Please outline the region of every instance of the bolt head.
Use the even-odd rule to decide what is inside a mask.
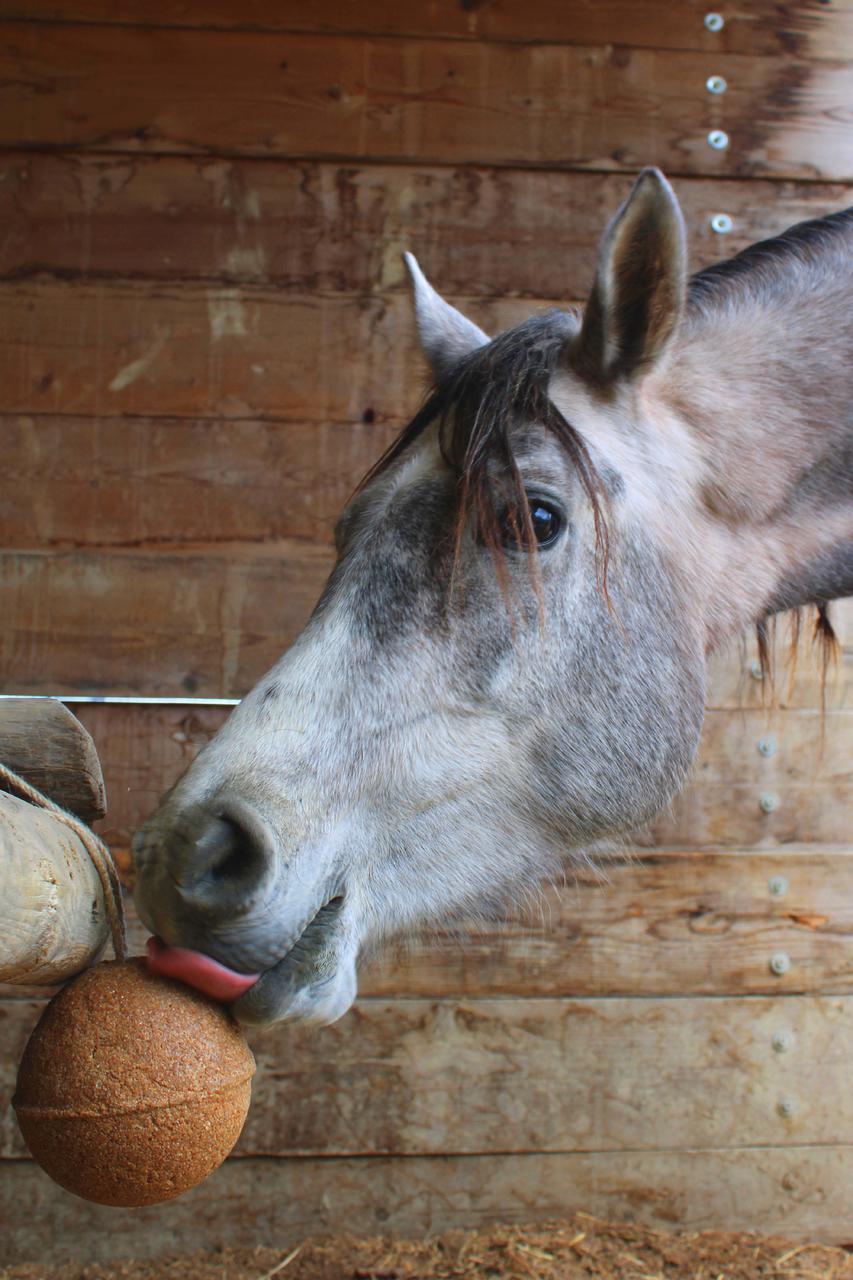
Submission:
[[[783,952],[777,952],[772,957],[770,961],[770,968],[774,975],[779,976],[783,976],[789,972],[791,965],[789,956]]]
[[[775,1052],[780,1054],[790,1050],[793,1043],[793,1037],[790,1031],[782,1030],[774,1033],[772,1040],[772,1047]]]
[[[794,1101],[786,1097],[779,1099],[777,1106],[778,1113],[784,1118],[791,1118],[794,1114],[796,1109]]]
[[[788,889],[788,883],[784,876],[779,875],[771,877],[768,883],[769,892],[775,897],[779,897],[784,896]]]
[[[760,681],[764,679],[764,674],[761,663],[757,658],[751,661],[749,667],[750,673],[753,679]]]
[[[773,736],[766,736],[758,740],[757,747],[760,754],[766,758],[768,758],[774,755],[777,747],[776,741]]]
[[[716,33],[723,29],[725,22],[724,18],[719,12],[708,12],[704,18],[704,24],[707,30]]]
[[[771,793],[767,793],[761,796],[759,803],[762,812],[769,815],[775,811],[779,806],[779,800],[777,796]]]
[[[718,75],[710,75],[706,81],[706,87],[709,92],[716,95],[720,95],[726,92],[728,87],[726,79],[722,76]]]
[[[723,213],[718,213],[711,216],[710,221],[711,229],[716,233],[721,234],[725,234],[732,231],[733,227],[733,220],[730,215]],[[757,678],[761,678],[760,673]]]
[[[725,131],[716,129],[709,132],[707,139],[708,144],[712,149],[719,150],[724,150],[728,148],[729,144],[729,137]]]

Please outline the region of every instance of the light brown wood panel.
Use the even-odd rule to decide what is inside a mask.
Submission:
[[[251,1109],[235,1152],[239,1156],[444,1155],[697,1148],[702,1147],[849,1144],[853,1135],[853,1103],[848,1086],[853,1042],[853,997],[803,997],[757,999],[593,1000],[363,1001],[331,1028],[274,1027],[248,1036],[257,1061]],[[16,1063],[44,1005],[20,1001],[1,1004],[0,1031],[0,1157],[28,1157],[11,1107]],[[789,1119],[778,1112],[783,1097],[795,1108]],[[788,1050],[774,1051],[773,1037],[787,1036]]]
[[[831,782],[853,782],[853,710],[827,711],[824,716],[817,710],[736,710],[709,710],[705,718],[700,745],[691,779],[694,789],[707,784],[736,783],[783,791],[789,785],[824,785]]]
[[[85,25],[5,24],[0,55],[0,143],[11,146],[56,146],[165,153],[212,152],[273,156],[322,156],[620,170],[640,168],[651,157],[675,173],[849,180],[853,174],[853,140],[846,120],[853,82],[853,68],[843,62],[807,62],[790,57],[716,55],[711,68],[708,54],[615,46],[516,45],[434,41]],[[711,128],[724,128],[732,139],[728,151],[712,150],[706,138]],[[711,70],[729,81],[725,95],[709,95],[704,84]]]
[[[707,704],[711,707],[732,707],[773,709],[791,707],[836,709],[850,706],[853,699],[853,598],[832,602],[829,612],[838,642],[837,651],[824,672],[821,650],[814,643],[814,610],[803,611],[798,645],[792,657],[794,615],[781,615],[771,630],[772,671],[766,676],[762,676],[754,634],[748,634],[739,642],[734,642],[712,658],[709,667]]]
[[[464,295],[551,297],[559,286],[566,298],[583,298],[590,287],[597,244],[606,224],[629,190],[632,178],[618,174],[283,162],[174,156],[106,155],[17,152],[0,157],[0,215],[5,233],[0,246],[0,274],[13,280],[48,272],[63,276],[118,276],[256,284],[297,291],[385,292],[405,287],[402,251],[412,249],[441,290]],[[820,216],[853,203],[853,186],[842,184],[684,179],[674,182],[688,225],[692,266],[697,270],[806,218]],[[720,211],[734,219],[730,234],[714,233],[709,218]]]
[[[331,556],[327,547],[292,540],[204,556],[174,549],[159,553],[0,553],[0,592],[4,605],[4,625],[0,639],[4,692],[50,694],[77,689],[159,695],[183,693],[223,696],[245,692],[303,628],[330,568]]]
[[[121,1213],[71,1197],[29,1162],[0,1161],[0,1261],[87,1262],[150,1257],[198,1248],[271,1246],[284,1250],[307,1235],[334,1233],[414,1235],[459,1228],[478,1228],[494,1222],[537,1222],[579,1210],[612,1220],[633,1221],[663,1228],[746,1230],[837,1243],[849,1242],[853,1147],[830,1144],[826,1147],[750,1148],[719,1150],[350,1159],[230,1160],[201,1186],[167,1204]]]
[[[242,556],[249,544],[268,544],[290,539],[330,545],[335,522],[360,479],[404,425],[402,421],[335,423],[229,419],[102,417],[24,414],[0,417],[0,447],[4,460],[0,514],[0,545],[9,550],[71,550],[130,549],[161,551],[171,548],[214,550],[220,544]],[[777,628],[773,680],[764,682],[753,675],[756,652],[753,637],[732,644],[711,663],[708,706],[756,708],[820,706],[822,666],[810,640],[811,622],[806,613],[796,664],[791,665],[789,625],[783,617]],[[825,687],[827,708],[848,707],[853,691],[853,601],[837,601],[830,610],[839,642],[838,658],[828,669]]]
[[[108,801],[107,817],[97,825],[97,830],[119,857],[123,874],[130,870],[129,849],[133,833],[154,811],[163,795],[185,771],[200,750],[213,736],[231,713],[228,707],[82,704],[73,707],[75,713],[93,736],[104,771]]]
[[[515,920],[453,932],[447,926],[389,949],[365,967],[360,988],[366,995],[463,995],[641,996],[765,994],[800,992],[849,992],[853,990],[852,919],[853,860],[847,850],[784,846],[762,850],[639,850],[629,859],[601,863],[598,868],[567,867],[565,888],[543,893],[540,913],[516,914]],[[786,954],[791,967],[778,977],[770,966],[774,954]],[[781,876],[783,892],[777,897],[770,888]]]
[[[567,868],[565,888],[543,892],[539,911],[509,904],[505,921],[452,922],[389,945],[362,963],[358,988],[364,997],[480,998],[485,997],[658,997],[797,994],[848,994],[853,992],[853,851],[823,846],[783,846],[761,850],[642,850],[623,860]],[[128,902],[131,953],[142,953],[147,933]],[[6,986],[0,992],[4,1000],[42,999],[44,990]],[[771,958],[784,953],[791,963],[784,975],[772,971]],[[780,876],[783,892],[771,891]]]
[[[690,842],[705,846],[738,844],[785,843],[800,841],[837,843],[849,840],[853,829],[853,788],[848,775],[821,783],[793,783],[767,791],[755,784],[717,783],[689,787],[673,804],[671,814],[657,819],[647,831],[634,836],[639,844],[676,845]],[[772,795],[777,806],[772,813],[764,812],[761,802],[765,794]]]
[[[415,412],[426,382],[425,367],[415,339],[409,298],[401,294],[371,297],[348,294],[286,294],[272,289],[149,283],[48,283],[0,284],[0,370],[5,412],[188,417],[267,418],[300,422],[397,421]],[[491,333],[509,326],[545,306],[525,299],[479,300],[473,305],[456,298]]]
[[[137,548],[141,550],[198,545],[215,550],[217,545],[272,543],[291,538],[330,545],[335,521],[364,474],[396,435],[404,423],[287,423],[258,420],[22,416],[0,419],[0,450],[4,459],[0,513],[0,545],[8,549]]]
[[[132,693],[152,695],[242,696],[285,650],[305,624],[334,559],[332,549],[324,544],[289,538],[247,545],[223,543],[215,549],[177,546],[170,536],[161,550],[0,551],[0,573],[6,622],[0,642],[4,693]],[[790,754],[752,761],[755,778],[792,777],[794,781],[832,780],[835,755],[819,755],[819,715],[753,708],[732,726],[734,756],[740,771],[740,741],[754,745],[777,722],[801,734],[807,730],[810,756],[793,774]],[[832,725],[843,735],[844,710],[829,710],[827,722],[827,750],[844,752],[832,742]],[[727,776],[745,780],[749,775],[736,772]]]
[[[205,6],[156,0],[7,0],[0,7],[0,19],[134,24],[339,34],[347,33],[442,37],[519,42],[611,43],[662,48],[702,50],[713,56],[719,52],[778,53],[833,59],[853,38],[853,7],[848,0],[835,0],[831,7],[820,0],[802,0],[780,4],[777,0],[745,0],[725,7],[725,25],[720,33],[709,31],[705,26],[706,0],[596,0],[596,4],[540,0],[522,6],[504,3],[465,4],[444,0],[427,5],[389,4],[382,0],[315,0],[308,6],[301,0],[281,0],[273,7],[265,0],[205,0]]]
[[[693,776],[667,816],[634,837],[644,844],[746,845],[768,841],[781,843],[825,839],[843,844],[851,836],[851,711],[828,712],[822,727],[820,712],[708,711]],[[93,735],[104,767],[109,805],[104,831],[112,846],[127,848],[132,834],[227,717],[226,708],[82,706],[76,711]],[[762,798],[773,795],[778,805],[771,813],[763,811]]]

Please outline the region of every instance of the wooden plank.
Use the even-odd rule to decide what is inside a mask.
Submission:
[[[361,478],[396,435],[403,423],[287,423],[253,420],[114,418],[21,415],[0,420],[0,449],[5,460],[0,521],[0,543],[7,549],[93,550],[105,547],[147,550],[241,544],[240,555],[251,545],[293,539],[331,545],[334,523]]]
[[[388,945],[362,963],[358,988],[364,998],[482,998],[492,996],[599,998],[803,994],[847,994],[853,991],[853,965],[850,954],[853,927],[847,907],[853,875],[850,851],[817,846],[781,846],[764,850],[640,850],[630,860],[600,864],[598,871],[574,867],[567,872],[567,888],[542,893],[539,912],[521,907],[505,921],[448,924]],[[131,953],[142,954],[147,934],[129,900],[126,905]],[[46,998],[44,988],[0,985],[0,998],[11,1001]],[[769,961],[779,952],[789,957],[790,969],[777,976]],[[785,890],[778,898],[769,888],[781,876]]]
[[[784,791],[789,785],[808,784],[820,785],[832,781],[853,782],[853,710],[828,711],[824,718],[818,710],[772,711],[738,709],[709,711],[706,715],[698,754],[690,783],[695,789],[710,783],[730,784],[734,781],[761,789]]]
[[[848,994],[853,992],[853,850],[818,846],[781,846],[762,850],[638,850],[630,859],[567,868],[565,889],[543,891],[537,912],[520,903],[505,921],[451,922],[386,947],[362,962],[359,989],[364,997],[480,998],[489,996],[608,997],[656,997],[799,994]],[[128,903],[131,952],[142,953],[147,934]],[[0,987],[3,999],[40,998],[44,993],[35,989]],[[785,973],[776,975],[770,961],[780,952],[791,962]],[[770,891],[781,877],[783,893]]]
[[[98,958],[106,943],[109,927],[99,875],[80,836],[52,813],[0,791],[0,980],[7,984],[55,985],[81,972]]]
[[[166,531],[161,550],[21,551],[0,552],[0,571],[7,621],[0,643],[4,661],[2,691],[35,694],[112,692],[154,695],[242,696],[286,649],[305,624],[334,558],[329,546],[292,538],[247,545],[222,543],[214,549],[180,547],[180,534]],[[737,766],[725,776],[733,781],[830,778],[833,770],[845,771],[821,750],[843,751],[847,711],[834,709],[831,684],[825,742],[821,748],[819,713],[751,710],[730,729]],[[798,749],[803,732],[807,759],[798,767],[790,755],[757,759],[751,754],[752,775],[741,773],[740,743],[749,743],[755,752],[759,739],[777,731],[784,736],[791,729],[790,747]],[[779,773],[783,759],[794,773]]]
[[[590,286],[595,253],[603,228],[629,190],[630,178],[615,174],[371,165],[362,166],[173,156],[107,155],[15,152],[0,157],[0,215],[5,231],[0,247],[0,276],[16,280],[48,272],[65,277],[118,276],[247,285],[265,284],[298,292],[334,291],[383,292],[405,289],[402,250],[413,248],[438,288],[459,295],[550,297],[557,279],[566,298],[584,298]],[[674,183],[689,229],[692,266],[697,270],[805,219],[853,204],[853,185],[683,178]],[[729,234],[715,234],[710,217],[721,210],[731,215],[734,227]]]
[[[849,1241],[853,1147],[808,1147],[543,1155],[342,1159],[230,1160],[205,1183],[176,1200],[121,1215],[69,1196],[29,1162],[0,1161],[0,1263],[104,1262],[130,1256],[146,1258],[181,1250],[270,1246],[284,1250],[307,1235],[335,1233],[417,1235],[455,1228],[479,1228],[494,1222],[529,1223],[557,1218],[578,1209],[614,1221],[638,1222],[661,1228],[722,1229],[842,1243]]]
[[[709,95],[704,87],[710,69],[708,53],[631,49],[626,46],[517,45],[347,37],[83,25],[5,24],[0,61],[0,144],[165,153],[212,152],[266,156],[318,156],[619,170],[640,168],[652,150],[659,165],[676,173],[850,180],[853,175],[853,141],[844,121],[853,86],[853,68],[841,62],[809,63],[786,56],[750,57],[719,53],[712,68],[729,82],[725,95]],[[716,151],[706,143],[710,128],[724,128],[732,140],[728,150]]]
[[[53,693],[85,686],[88,692],[141,692],[158,695],[178,692],[228,696],[234,691],[245,692],[304,627],[331,564],[329,549],[306,542],[286,541],[228,555],[198,555],[177,550],[161,553],[0,553],[0,580],[6,621],[0,640],[0,656],[5,690],[17,693]],[[70,674],[79,661],[83,678]]]
[[[107,818],[97,826],[97,830],[119,857],[122,871],[127,878],[130,871],[129,849],[133,833],[155,810],[162,796],[186,770],[199,751],[213,736],[230,714],[230,708],[197,706],[119,706],[84,704],[76,707],[76,713],[93,735],[103,763],[110,802]]]
[[[763,843],[813,842],[839,843],[850,839],[853,790],[848,773],[845,778],[818,783],[795,783],[767,792],[753,784],[719,783],[690,787],[673,803],[672,813],[658,819],[644,832],[635,833],[634,839],[640,844],[673,846],[690,842],[704,846],[741,844],[747,846]],[[767,794],[777,806],[770,814],[763,810],[762,800]]]
[[[206,0],[204,6],[155,0],[6,0],[0,7],[0,20],[28,20],[239,29],[258,31],[436,37],[489,41],[627,44],[642,47],[701,50],[707,52],[774,53],[833,59],[853,40],[853,8],[848,0],[836,0],[832,7],[809,0],[779,4],[776,0],[745,0],[725,6],[725,25],[720,33],[707,30],[703,20],[708,7],[703,0],[598,0],[593,4],[538,0],[521,7],[505,4],[463,5],[444,0],[426,5],[389,5],[382,0],[316,0],[309,6],[297,0],[281,0],[273,7],[265,0]]]
[[[332,1028],[276,1027],[249,1035],[258,1066],[250,1113],[234,1154],[241,1157],[411,1155],[694,1149],[705,1147],[849,1144],[853,1138],[853,1103],[848,1086],[853,1039],[853,998],[784,997],[772,999],[630,999],[578,1001],[541,999],[363,1001]],[[6,1016],[0,1019],[0,1157],[28,1157],[11,1108],[16,1063],[43,1004],[21,1001],[0,1005]],[[773,1049],[773,1036],[785,1033],[791,1048],[781,1053]],[[779,1098],[789,1099],[794,1110],[788,1119],[779,1113]]]
[[[92,739],[80,722],[62,703],[51,699],[19,701],[12,699],[0,702],[0,762],[46,795],[57,804],[89,822],[103,817],[106,811],[106,796],[102,771]],[[0,778],[0,789],[20,793]]]
[[[272,290],[159,284],[86,284],[49,282],[0,285],[0,371],[7,413],[57,413],[114,417],[118,414],[181,417],[268,418],[300,422],[397,421],[417,408],[425,383],[424,363],[416,343],[409,299],[401,294],[372,297],[338,294],[285,294]],[[472,311],[478,322],[494,333],[524,318],[542,306],[525,299],[479,300]]]
[[[598,869],[581,864],[567,868],[565,890],[543,894],[539,911],[519,909],[511,923],[466,929],[464,923],[431,930],[365,967],[361,990],[374,995],[497,995],[506,993],[578,996],[755,993],[810,991],[845,992],[853,990],[853,856],[850,851],[790,846],[744,852],[736,837],[736,806],[730,851],[638,849],[631,858],[601,861]],[[227,709],[191,707],[118,707],[91,704],[77,709],[98,745],[113,806],[100,831],[118,853],[126,874],[130,872],[129,845],[133,831],[154,811],[160,799],[227,717]],[[715,783],[721,808],[740,803],[730,783]],[[788,973],[777,977],[769,966],[776,951],[786,952],[791,962]],[[769,892],[770,880],[782,874],[788,888],[778,899]],[[762,815],[764,840],[771,841],[773,815]],[[840,808],[839,826],[846,820],[849,844],[849,809]],[[762,791],[757,784],[750,796],[750,813]],[[833,798],[818,790],[818,797],[830,809]],[[144,931],[134,934],[136,949],[142,949]],[[733,775],[740,768],[736,752],[730,759]]]
[[[802,831],[831,832],[835,843],[849,841],[851,785],[850,712],[828,712],[822,737],[820,712],[775,713],[769,720],[764,711],[709,711],[693,778],[668,815],[648,831],[634,834],[642,843],[747,846],[761,842],[780,843],[810,839]],[[112,803],[104,831],[111,844],[126,849],[133,831],[155,808],[161,795],[169,789],[227,717],[225,709],[189,707],[83,707],[77,712],[93,734],[101,756]],[[779,806],[768,814],[760,807],[763,796],[774,795]],[[758,745],[772,740],[773,755],[766,757]],[[682,841],[667,838],[672,830],[680,831]]]
[[[838,651],[824,674],[820,648],[814,645],[814,611],[804,611],[796,657],[792,659],[793,631],[793,615],[782,615],[771,630],[772,669],[768,677],[762,676],[754,634],[748,634],[713,657],[709,665],[707,705],[711,707],[774,708],[815,708],[823,705],[835,709],[853,706],[853,598],[832,602],[829,611],[838,642]]]
[[[244,544],[267,544],[292,539],[330,546],[334,523],[362,476],[395,436],[403,422],[295,423],[255,420],[115,418],[21,415],[0,417],[0,445],[5,461],[0,519],[0,544],[8,550],[79,550],[96,553],[102,548],[161,551],[171,547],[206,551],[241,544],[238,555],[250,549]],[[743,647],[734,644],[712,661],[708,699],[710,708],[817,707],[821,697],[821,667],[811,643],[806,619],[798,659],[791,675],[787,622],[777,628],[775,690],[752,675],[756,644],[750,635]],[[828,671],[825,705],[832,710],[850,706],[853,699],[853,601],[837,601],[831,611],[840,645],[838,662]]]

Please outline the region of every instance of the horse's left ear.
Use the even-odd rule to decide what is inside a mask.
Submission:
[[[595,280],[573,356],[573,364],[600,383],[631,378],[648,370],[663,354],[679,323],[686,297],[686,238],[683,218],[675,194],[659,169],[645,169],[605,233],[600,249]]]
[[[447,301],[435,290],[421,270],[413,254],[406,252],[404,258],[412,283],[417,329],[423,351],[436,376],[440,378],[466,355],[491,341],[488,336]]]

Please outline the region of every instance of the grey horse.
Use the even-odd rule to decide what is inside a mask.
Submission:
[[[441,298],[409,257],[418,329],[435,381],[422,409],[362,484],[336,526],[338,561],[298,641],[254,687],[141,830],[135,842],[138,906],[168,970],[192,978],[208,964],[231,978],[237,1016],[249,1024],[292,1018],[331,1021],[344,1013],[356,995],[358,954],[383,937],[452,913],[494,911],[603,839],[632,829],[660,811],[685,782],[700,737],[708,655],[746,628],[790,608],[853,593],[853,210],[809,222],[688,279],[683,215],[663,175],[647,169],[604,234],[591,293],[583,315],[560,310],[532,318],[493,339]]]

